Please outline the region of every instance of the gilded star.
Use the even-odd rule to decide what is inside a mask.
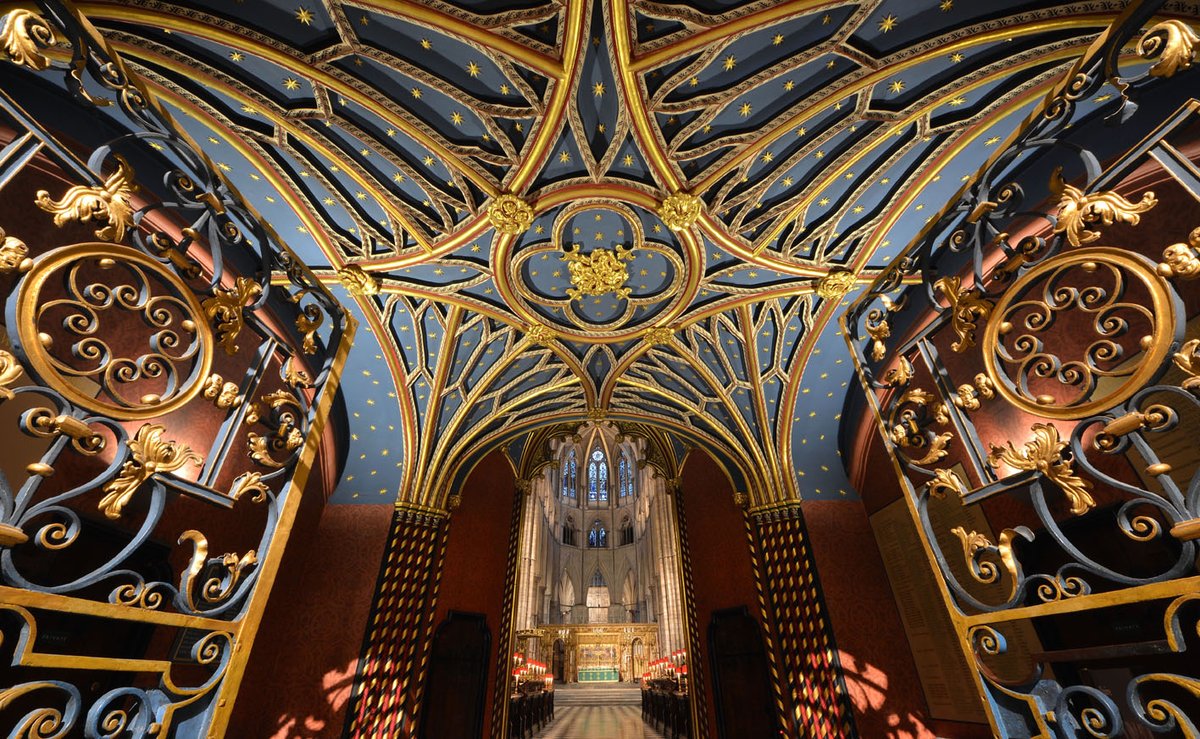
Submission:
[[[736,65],[736,58],[732,55],[728,55],[723,61],[723,66],[725,71],[729,71],[733,70]]]
[[[462,124],[463,120],[463,116],[459,111],[454,111],[451,115],[451,119],[453,124],[457,126]]]
[[[822,206],[826,206],[828,205],[830,201],[828,197],[823,197],[818,201],[818,205]]]
[[[785,91],[789,91],[793,90],[794,86],[794,82],[791,80],[787,80],[784,84]]]
[[[428,38],[421,38],[420,45],[423,49],[427,50],[431,49],[432,45]]]
[[[879,30],[885,33],[889,32],[895,28],[899,20],[893,15],[889,14],[879,21]]]
[[[741,117],[747,117],[752,113],[752,108],[751,103],[745,102],[740,106],[739,111]]]
[[[240,62],[244,59],[244,55],[240,52],[236,51],[230,54],[230,59],[235,62]]]
[[[594,96],[599,97],[603,96],[605,90],[605,86],[603,82],[598,82],[594,84],[592,89]]]
[[[296,10],[295,15],[296,19],[301,23],[305,25],[311,25],[314,17],[313,13],[308,8],[301,7]]]
[[[815,158],[819,159],[823,158],[825,154],[823,150],[819,150],[814,154]]]
[[[762,154],[761,159],[762,163],[770,163],[773,159],[773,152],[767,151]]]
[[[289,77],[283,81],[283,86],[288,90],[296,90],[300,88],[300,83],[295,79]]]
[[[966,100],[962,97],[956,97],[948,101],[948,105],[956,107],[965,104]]]
[[[435,162],[432,156],[425,156],[423,159],[423,163],[427,166],[433,166]]]
[[[957,52],[950,55],[950,60],[955,63],[961,62],[965,58],[962,54]]]
[[[1000,137],[996,136],[993,136],[985,141],[985,145],[990,146],[994,145],[1000,141]]]
[[[946,12],[950,11],[953,7],[953,0],[942,0],[939,6],[941,11]]]
[[[468,63],[466,70],[471,77],[478,77],[480,71],[480,67],[473,61]]]
[[[853,213],[858,214],[863,212],[864,210],[864,206],[858,205],[856,205],[852,210]]]
[[[779,45],[783,42],[784,38],[782,34],[776,34],[772,40],[772,45]]]
[[[414,98],[419,99],[422,97],[422,92],[420,88],[415,87],[411,89],[411,93]]]
[[[508,95],[510,91],[509,85],[505,84],[501,84],[499,89],[500,93],[504,95]]]
[[[693,87],[698,86],[699,82],[697,77],[694,76],[690,78],[689,82],[689,86]]]
[[[571,156],[569,152],[564,150],[560,153],[558,158],[561,163],[569,163],[571,160]]]
[[[789,176],[790,177],[785,177],[782,181],[783,187],[788,187],[792,186],[793,182],[793,178]]]
[[[626,166],[632,166],[634,163],[634,159],[632,155],[626,154],[623,159],[623,164]]]
[[[905,83],[901,80],[897,79],[892,81],[889,85],[890,92],[897,93],[902,92],[905,88]]]

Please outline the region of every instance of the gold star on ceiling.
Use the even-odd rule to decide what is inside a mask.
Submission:
[[[889,85],[889,89],[890,89],[892,93],[898,93],[902,92],[905,88],[905,83],[901,80],[897,79],[892,81]]]
[[[420,45],[423,49],[427,50],[431,49],[432,45],[428,38],[422,38],[420,41]]]
[[[229,54],[231,60],[235,62],[241,62],[244,58],[244,56],[241,52],[235,51]]]
[[[480,71],[480,67],[473,61],[468,63],[466,70],[472,78],[478,77]]]
[[[956,97],[948,101],[948,105],[956,107],[962,105],[966,102],[965,98],[961,97]]]
[[[783,86],[785,91],[789,91],[793,90],[794,86],[794,82],[791,80],[787,80]]]
[[[464,119],[461,113],[457,111],[453,111],[451,115],[451,120],[455,126],[461,125]]]
[[[295,79],[289,77],[282,82],[283,86],[288,90],[296,90],[300,88],[300,83]]]
[[[942,0],[939,7],[941,11],[946,12],[950,11],[953,7],[953,0]]]
[[[733,70],[736,65],[736,58],[732,55],[728,55],[723,61],[723,66],[725,71],[729,71]]]
[[[605,86],[603,82],[598,82],[593,85],[592,89],[594,96],[599,97],[603,96],[605,90]]]
[[[422,96],[422,92],[420,88],[414,87],[411,91],[412,96],[417,99],[420,99]]]
[[[885,33],[892,31],[896,26],[899,20],[893,15],[890,14],[881,19],[878,25],[880,31]]]
[[[964,57],[961,53],[957,53],[957,52],[950,55],[950,59],[952,63],[957,63],[962,61]]]
[[[634,159],[632,155],[626,154],[623,159],[624,166],[632,166],[634,163]]]
[[[569,163],[571,160],[571,155],[568,151],[564,151],[560,152],[558,159],[562,163]]]
[[[784,38],[783,34],[776,34],[772,40],[772,45],[779,45],[783,42]]]
[[[745,102],[740,105],[739,112],[742,117],[747,117],[751,114],[752,110],[752,106],[749,102]]]

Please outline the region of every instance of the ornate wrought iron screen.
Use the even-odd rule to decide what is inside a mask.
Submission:
[[[1042,105],[844,317],[844,327],[867,396],[941,592],[948,610],[997,737],[1199,735],[1200,662],[1195,659],[1200,601],[1196,540],[1200,534],[1200,294],[1191,280],[1200,275],[1200,128],[1194,27],[1151,4],[1134,4],[1092,47]]]
[[[44,2],[37,11],[14,10],[0,18],[0,292],[5,308],[0,348],[0,646],[6,665],[0,688],[0,728],[15,737],[221,736],[330,408],[354,325],[331,295],[223,181],[87,22],[60,2]]]

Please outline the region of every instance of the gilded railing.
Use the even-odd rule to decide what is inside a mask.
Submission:
[[[1200,294],[1192,281],[1200,271],[1200,201],[1200,102],[1192,99],[1197,87],[1197,25],[1150,4],[1133,4],[943,211],[843,317],[848,344],[928,560],[938,577],[943,607],[948,610],[997,737],[1200,736],[1200,662],[1195,657],[1200,601],[1196,540],[1200,530]]]
[[[0,729],[15,737],[221,736],[309,473],[323,436],[354,325],[331,295],[227,184],[140,85],[90,25],[67,5],[49,1],[0,16],[0,297],[5,301],[0,350],[0,655]]]

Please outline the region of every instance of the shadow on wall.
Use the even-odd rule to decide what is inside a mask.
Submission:
[[[904,708],[897,708],[889,693],[889,677],[885,672],[870,663],[839,649],[839,657],[848,694],[856,710],[855,721],[862,737],[897,739],[935,739],[937,735],[925,723],[922,717]]]
[[[305,712],[287,712],[278,716],[269,739],[333,739],[341,736],[345,718],[345,712],[350,696],[358,660],[352,660],[344,668],[331,670],[323,675],[320,686],[306,682],[302,694],[289,696],[289,704],[305,707]],[[243,691],[250,687],[243,684]],[[269,700],[262,702],[269,704]]]

